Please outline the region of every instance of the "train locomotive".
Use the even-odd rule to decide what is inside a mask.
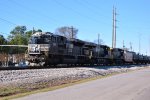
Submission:
[[[105,45],[102,45],[90,42],[79,40],[81,39],[77,39],[71,38],[69,39],[63,36],[54,34],[49,32],[35,32],[31,37],[29,41],[28,48],[28,52],[26,58],[26,59],[30,64],[32,66],[54,66],[59,64],[74,65],[108,65],[127,64],[145,64],[150,63],[150,57],[137,54],[134,52],[129,51],[118,48],[113,48],[112,50],[109,46]]]

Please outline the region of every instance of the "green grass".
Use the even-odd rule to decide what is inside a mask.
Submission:
[[[0,96],[2,97],[12,95],[19,92],[20,91],[22,90],[18,88],[8,87],[0,87]]]

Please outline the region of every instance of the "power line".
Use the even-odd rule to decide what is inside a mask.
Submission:
[[[91,6],[93,8],[100,8],[100,6],[98,6],[90,2],[88,1],[90,0],[83,0],[86,4]],[[109,16],[104,16],[107,17]],[[92,1],[93,0],[91,0],[91,1]],[[102,8],[101,7],[101,9],[102,9]]]
[[[10,34],[2,32],[0,32],[0,34],[10,35]]]
[[[32,9],[24,5],[13,0],[7,0],[21,7],[22,9],[23,7],[26,11],[31,11],[29,12],[39,15],[37,16],[41,16],[47,18],[48,20],[49,21],[55,23],[53,24],[58,24],[55,22],[61,22],[59,21],[54,18],[50,17],[39,11],[32,8]],[[49,19],[53,19],[51,21]],[[28,9],[29,10],[27,10],[27,9]]]
[[[66,9],[71,11],[72,12],[73,12],[82,17],[92,21],[99,24],[100,23],[102,23],[98,20],[96,20],[86,15],[84,15],[84,14],[79,12],[68,6],[66,6],[62,3],[56,0],[54,0],[55,3],[61,6]]]
[[[92,9],[96,6],[92,7],[91,8],[91,3],[90,5],[87,1],[83,0],[84,1],[80,0],[75,0],[77,1],[79,5],[86,6],[86,9],[90,10],[90,11],[96,15],[100,15],[102,17],[106,19],[106,18],[109,19],[111,18],[102,14],[98,11],[94,9]]]
[[[10,15],[11,15],[11,17],[17,18],[19,16],[17,14],[6,10],[4,11],[5,7],[4,9],[0,9],[0,10],[4,10],[2,11],[6,13]],[[4,6],[7,7],[7,6],[8,5]],[[20,16],[19,18],[21,19]],[[31,23],[31,20],[30,21]],[[28,26],[29,26],[29,25],[28,24]]]
[[[1,21],[6,22],[12,25],[16,25],[14,26],[18,25],[14,23],[5,19],[1,18],[0,19]]]

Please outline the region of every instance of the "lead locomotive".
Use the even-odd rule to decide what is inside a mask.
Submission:
[[[111,48],[105,45],[100,45],[95,43],[83,41],[78,39],[70,38],[72,39],[67,39],[66,37],[58,35],[48,32],[35,32],[31,37],[29,41],[28,48],[28,55],[26,58],[32,66],[38,65],[39,66],[63,64],[72,65],[92,65],[97,64],[97,65],[101,64],[105,65],[112,64],[136,63],[150,63],[150,57],[137,54],[134,52],[132,52],[125,50],[117,48],[112,49]]]

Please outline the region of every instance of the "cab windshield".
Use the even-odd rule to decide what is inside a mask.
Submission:
[[[37,37],[31,37],[29,41],[29,44],[49,44],[50,40],[49,38],[45,38]]]

